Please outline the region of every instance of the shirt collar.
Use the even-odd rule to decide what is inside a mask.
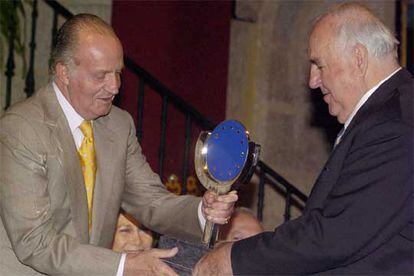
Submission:
[[[84,120],[84,118],[78,114],[69,102],[65,97],[54,81],[53,83],[53,88],[59,103],[67,120],[69,124],[70,129],[72,133],[79,127]]]
[[[400,67],[382,80],[376,85],[366,92],[361,98],[355,107],[351,114],[347,120],[344,125],[344,129],[346,129],[349,125],[355,115],[362,106],[369,98],[379,87],[381,85],[390,78],[402,68]]]

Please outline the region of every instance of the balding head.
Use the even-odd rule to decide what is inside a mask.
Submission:
[[[105,36],[110,36],[118,39],[111,26],[99,17],[91,14],[78,14],[65,22],[57,33],[56,43],[51,53],[49,71],[50,75],[54,75],[56,70],[56,64],[60,63],[68,65],[74,61],[74,54],[80,41],[82,36],[81,34],[86,34],[90,33]]]
[[[334,40],[339,48],[344,49],[347,47],[352,47],[358,42],[366,48],[370,56],[379,59],[392,55],[391,56],[397,59],[397,48],[399,43],[389,29],[389,28],[366,7],[356,3],[345,3],[335,7],[331,10],[319,17],[315,25],[315,28],[324,21],[328,20],[332,26],[335,35]]]

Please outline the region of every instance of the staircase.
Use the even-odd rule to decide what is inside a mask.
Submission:
[[[160,81],[125,55],[124,59],[125,69],[134,74],[139,80],[137,89],[138,95],[138,99],[137,106],[138,110],[136,134],[140,143],[143,138],[143,120],[145,120],[144,107],[144,97],[145,93],[158,93],[162,100],[162,108],[160,116],[161,136],[158,154],[158,173],[162,178],[164,171],[165,150],[166,140],[166,127],[168,123],[168,106],[172,105],[176,109],[185,116],[185,141],[183,157],[183,166],[181,174],[182,184],[180,191],[181,194],[187,194],[187,188],[186,183],[189,176],[190,160],[192,160],[190,149],[195,141],[192,141],[191,132],[192,125],[205,130],[212,130],[215,126],[215,124],[172,91]],[[253,180],[258,182],[259,187],[257,211],[257,216],[262,222],[263,216],[264,200],[266,187],[274,189],[284,196],[285,201],[284,218],[285,221],[290,220],[291,216],[291,209],[292,205],[296,206],[299,210],[302,210],[307,199],[305,195],[278,173],[265,163],[263,161],[259,161]],[[36,40],[35,42],[38,11],[38,0],[32,0],[31,15],[31,34],[29,46],[30,52],[28,69],[25,84],[25,92],[28,98],[34,93],[35,87],[34,67],[36,52]],[[57,1],[45,0],[40,0],[48,5],[53,13],[52,19],[52,38],[51,45],[55,44],[53,39],[58,29],[58,20],[63,18],[68,19],[74,15]],[[13,44],[9,44],[8,59],[6,73],[7,79],[6,102],[5,109],[11,104],[14,70],[14,56]],[[150,87],[150,90],[145,90],[145,87]]]

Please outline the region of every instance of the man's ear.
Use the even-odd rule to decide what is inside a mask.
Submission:
[[[69,70],[68,66],[61,63],[57,63],[55,67],[55,71],[56,73],[55,77],[62,83],[65,85],[69,85]]]
[[[368,66],[368,52],[367,48],[363,45],[359,43],[357,43],[353,48],[353,52],[355,64],[357,69],[357,73],[362,76],[364,76],[366,73]]]

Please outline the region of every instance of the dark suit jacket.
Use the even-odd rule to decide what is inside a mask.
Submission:
[[[57,275],[114,275],[119,264],[120,254],[107,249],[111,247],[120,205],[145,225],[158,232],[189,239],[201,236],[197,215],[197,209],[200,199],[189,196],[176,196],[166,191],[159,178],[150,168],[136,139],[133,121],[130,115],[114,106],[109,114],[94,121],[93,126],[97,159],[97,171],[93,203],[93,221],[90,236],[88,229],[86,192],[76,147],[65,116],[61,109],[51,84],[27,100],[9,109],[0,121],[0,275],[37,275],[43,273]]]
[[[388,273],[399,274],[413,274],[413,215],[413,167],[413,106],[414,81],[411,74],[403,68],[380,86],[356,114],[343,136],[341,143],[335,148],[315,184],[303,213],[299,218],[283,224],[272,232],[266,232],[251,238],[237,242],[233,246],[231,254],[233,272],[237,275],[284,274],[309,274],[326,272],[328,274],[371,274],[375,275]]]

